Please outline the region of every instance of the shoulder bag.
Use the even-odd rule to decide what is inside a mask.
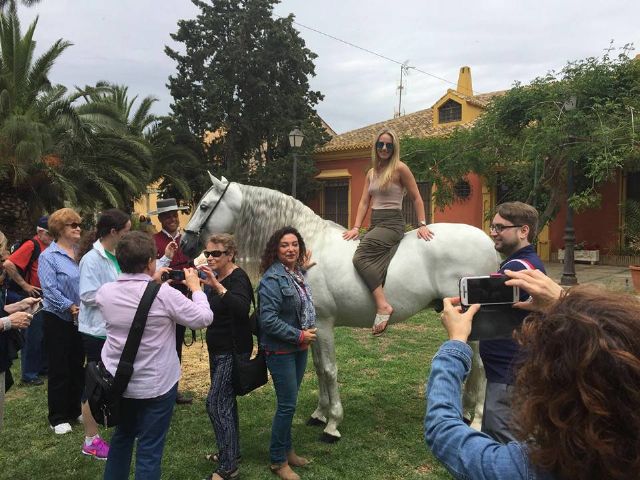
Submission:
[[[236,337],[236,329],[235,322],[232,322],[233,361],[232,374],[232,383],[235,395],[245,395],[258,388],[264,385],[268,382],[267,368],[266,363],[265,354],[260,345],[259,340],[259,332],[255,332],[258,338],[258,350],[256,356],[251,359],[251,354],[242,354],[237,352]],[[253,292],[251,292],[254,309],[252,315],[257,317],[258,313],[256,307]],[[258,322],[256,322],[256,329],[259,329]]]
[[[136,312],[114,377],[105,367],[102,362],[91,362],[87,365],[85,373],[85,392],[90,409],[95,420],[106,428],[116,426],[120,421],[120,407],[122,395],[126,389],[134,370],[133,366],[145,327],[150,308],[161,286],[154,281],[149,281]]]

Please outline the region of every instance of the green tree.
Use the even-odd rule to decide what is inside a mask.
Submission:
[[[178,31],[171,37],[183,45],[184,53],[166,47],[165,51],[177,64],[177,74],[169,78],[169,88],[174,100],[172,109],[178,123],[199,139],[204,139],[206,134],[213,132],[204,151],[206,159],[203,169],[208,168],[233,179],[290,191],[292,158],[287,138],[290,131],[298,125],[307,136],[300,153],[302,172],[299,191],[311,193],[313,183],[306,160],[317,144],[325,140],[323,128],[314,108],[322,98],[321,93],[310,89],[308,78],[315,75],[313,59],[317,56],[308,49],[292,24],[294,17],[272,18],[272,9],[278,0],[223,0],[212,2],[191,0],[201,10],[195,19],[178,21]]]
[[[407,140],[408,161],[426,177],[443,187],[442,202],[452,201],[451,185],[468,172],[475,172],[494,180],[498,177],[510,187],[509,197],[533,204],[540,210],[543,225],[552,218],[566,198],[567,172],[568,161],[573,163],[576,182],[575,191],[569,200],[575,209],[597,206],[601,200],[597,187],[610,179],[622,168],[638,168],[640,156],[636,139],[634,113],[640,111],[640,62],[629,58],[626,46],[618,56],[612,55],[611,50],[600,58],[593,57],[568,63],[560,72],[552,72],[536,79],[526,86],[517,84],[504,95],[495,99],[489,108],[471,129],[459,129],[447,138],[425,141]]]

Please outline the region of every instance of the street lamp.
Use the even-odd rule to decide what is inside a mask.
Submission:
[[[294,162],[293,163],[292,192],[292,197],[296,199],[297,189],[297,149],[301,147],[304,137],[304,135],[300,129],[296,127],[289,134],[289,144],[292,149]]]
[[[567,164],[567,213],[565,227],[565,234],[563,238],[565,243],[565,252],[563,272],[560,281],[560,285],[567,286],[575,285],[578,283],[575,271],[575,231],[573,225],[573,216],[574,212],[569,200],[574,192],[574,158],[569,158]],[[565,111],[574,110],[576,107],[576,97],[572,96],[564,103],[563,108]]]

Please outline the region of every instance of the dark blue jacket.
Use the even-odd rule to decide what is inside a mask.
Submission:
[[[300,343],[303,335],[300,322],[300,299],[291,278],[286,272],[282,263],[277,260],[263,275],[258,287],[259,309],[258,321],[260,330],[260,343],[265,351],[282,353],[294,352],[308,347]]]
[[[495,383],[502,383],[510,385],[514,383],[515,364],[520,350],[517,344],[513,339],[480,340],[480,354],[484,365],[487,381]],[[546,273],[543,263],[537,254],[533,245],[529,245],[514,253],[502,262],[498,272],[502,273],[506,270],[518,271],[528,269],[536,269]],[[524,301],[530,297],[526,292],[521,291],[520,300]],[[518,311],[514,314],[526,317],[529,312]]]

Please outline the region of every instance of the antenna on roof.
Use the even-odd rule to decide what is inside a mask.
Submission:
[[[394,119],[402,115],[402,93],[405,88],[404,83],[404,76],[408,76],[409,68],[415,68],[408,65],[409,61],[407,58],[402,64],[400,70],[400,83],[397,89],[399,96],[398,110],[394,112]]]

